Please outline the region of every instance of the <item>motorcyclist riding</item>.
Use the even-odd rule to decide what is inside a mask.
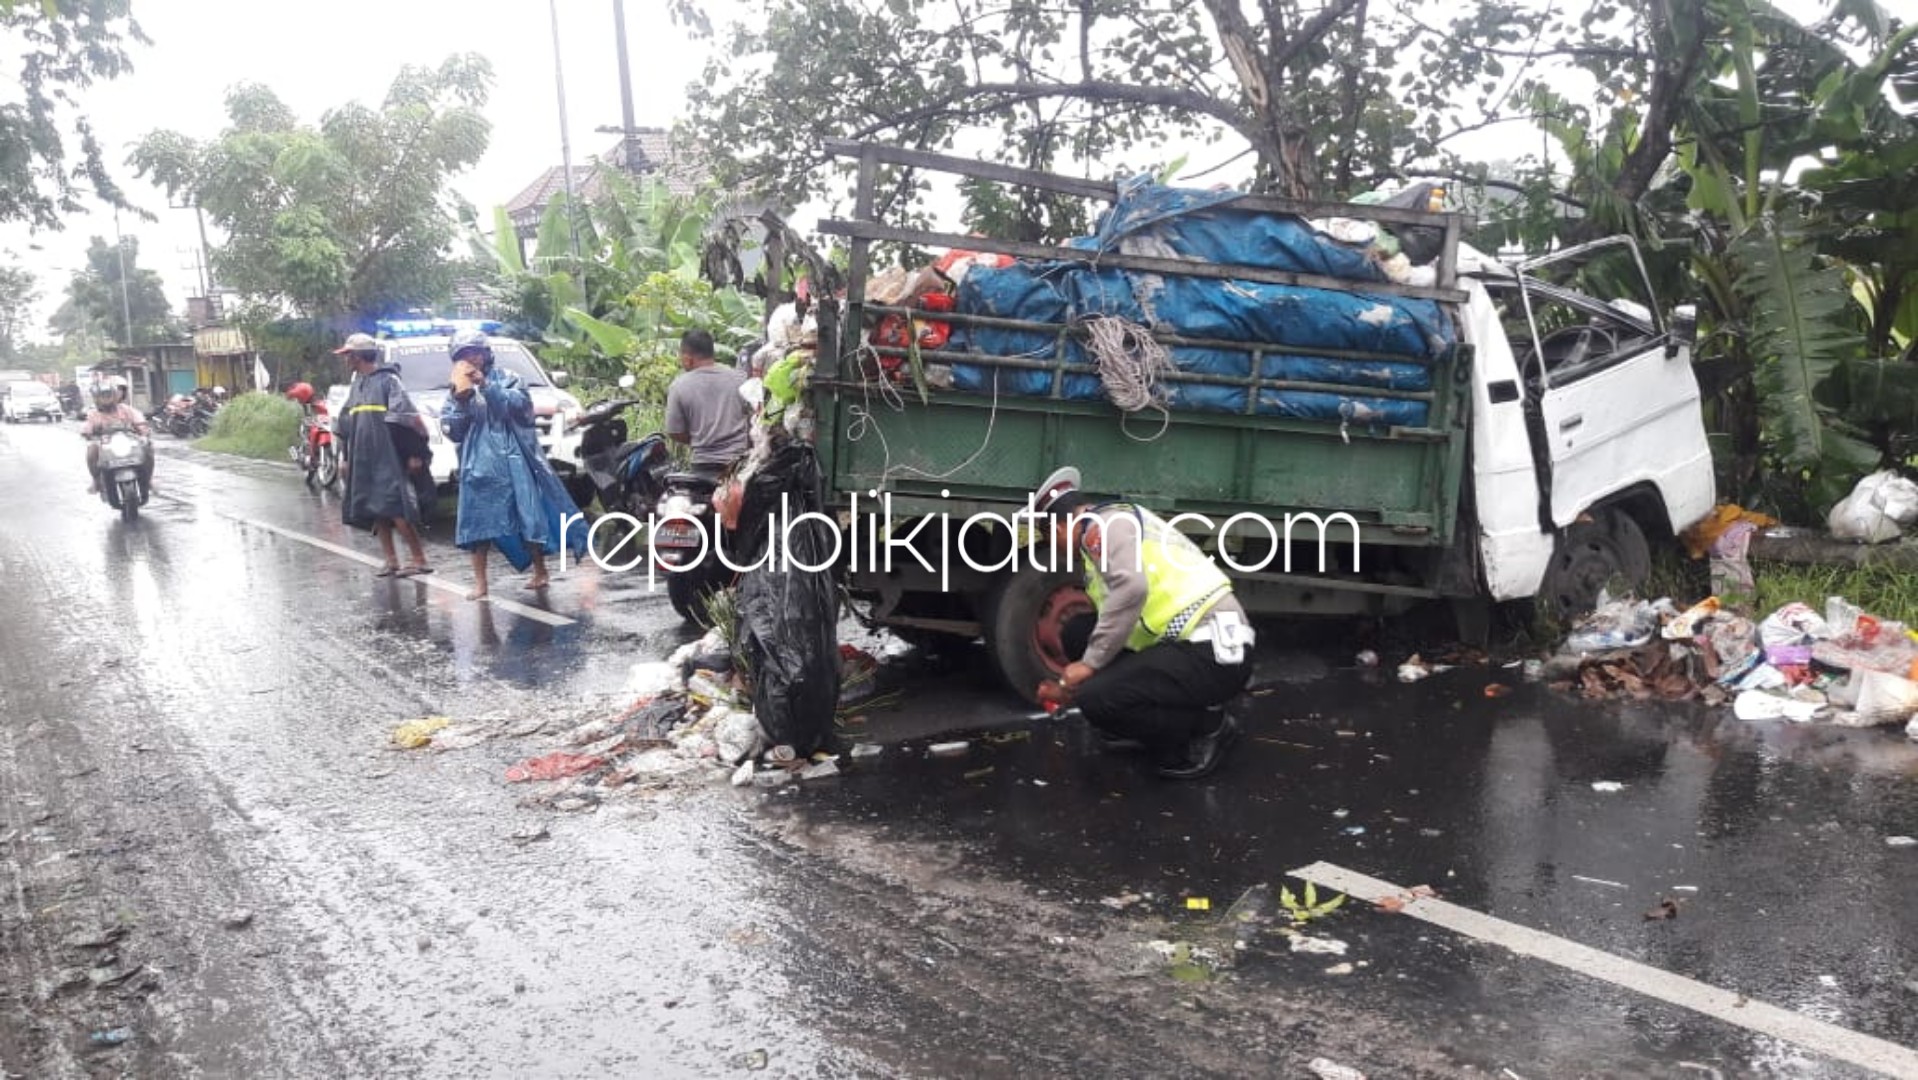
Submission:
[[[89,492],[97,494],[99,490],[99,437],[123,426],[145,440],[149,437],[149,428],[144,418],[125,401],[126,385],[123,379],[116,377],[93,387],[94,408],[83,424],[82,433],[87,439],[86,460],[91,479]],[[147,491],[152,491],[153,455],[149,452],[146,456],[141,478]]]

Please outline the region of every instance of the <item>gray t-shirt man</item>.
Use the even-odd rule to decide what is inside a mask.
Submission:
[[[669,437],[691,444],[693,466],[724,467],[744,456],[750,448],[748,405],[738,392],[747,379],[738,369],[710,362],[680,373],[668,388],[665,428]]]

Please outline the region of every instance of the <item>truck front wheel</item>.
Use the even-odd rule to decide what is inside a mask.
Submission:
[[[1029,702],[1035,703],[1038,683],[1059,676],[1067,664],[1083,654],[1085,641],[1096,619],[1096,612],[1076,575],[1017,572],[998,585],[988,597],[984,619],[985,641],[995,669],[1008,688]]]
[[[1563,621],[1575,618],[1595,609],[1600,591],[1609,589],[1615,596],[1642,588],[1651,574],[1650,548],[1642,529],[1631,516],[1616,508],[1593,511],[1587,520],[1581,520],[1560,531],[1538,595],[1538,604],[1548,616]]]

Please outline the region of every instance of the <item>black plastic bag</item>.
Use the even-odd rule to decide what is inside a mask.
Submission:
[[[818,461],[810,444],[786,442],[744,486],[740,518],[741,564],[756,566],[742,576],[736,599],[736,648],[753,688],[754,714],[773,745],[788,745],[804,757],[825,744],[836,712],[840,687],[837,638],[838,594],[835,568],[804,570],[826,563],[835,546],[834,527],[817,517],[786,526],[802,514],[822,510]],[[782,517],[781,494],[786,496]]]
[[[1436,259],[1443,251],[1444,231],[1439,228],[1391,223],[1383,226],[1399,242],[1401,250],[1413,265],[1423,265]],[[1380,205],[1402,209],[1427,210],[1433,193],[1440,185],[1427,181],[1412,184],[1382,201]]]

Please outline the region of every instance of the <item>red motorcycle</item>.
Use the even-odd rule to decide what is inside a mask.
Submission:
[[[310,384],[301,382],[288,389],[286,396],[302,406],[303,414],[298,441],[288,452],[304,472],[307,486],[317,488],[333,488],[339,481],[340,461],[329,412],[323,399],[317,399]]]

